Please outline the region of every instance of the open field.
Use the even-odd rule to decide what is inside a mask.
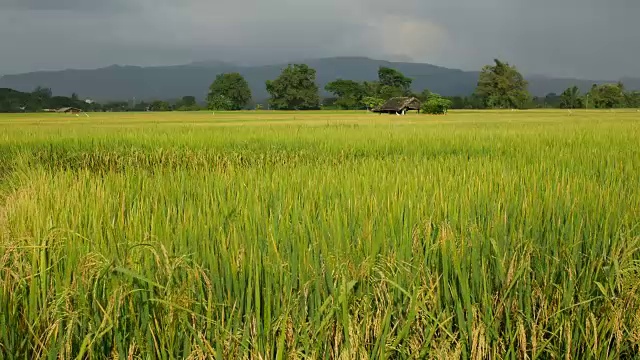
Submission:
[[[56,114],[0,114],[0,358],[99,359],[240,359],[569,358],[640,358],[640,113],[634,111],[584,111],[452,112],[446,116],[409,115],[402,117],[349,112],[139,113],[90,114],[91,118]]]

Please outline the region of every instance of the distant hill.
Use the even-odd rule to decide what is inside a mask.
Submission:
[[[628,78],[622,78],[620,81],[625,85],[626,89],[633,90],[640,90],[640,78],[632,78],[626,77]]]
[[[99,101],[132,99],[143,100],[161,99],[165,100],[176,99],[186,95],[192,95],[203,101],[209,86],[218,74],[228,72],[239,72],[245,76],[252,90],[255,101],[264,101],[268,96],[265,87],[265,81],[276,78],[286,64],[251,67],[240,66],[218,61],[205,61],[183,65],[158,67],[114,66],[92,70],[70,70],[38,72],[14,75],[7,75],[0,78],[0,88],[10,88],[21,91],[30,91],[39,86],[51,88],[54,94],[68,96],[73,93]],[[395,68],[414,79],[413,88],[419,92],[426,88],[446,96],[471,94],[474,90],[477,82],[478,72],[469,72],[427,64],[403,62],[391,62],[359,57],[337,57],[303,61],[317,70],[317,80],[322,90],[325,84],[338,78],[351,79],[360,81],[377,79],[377,69],[382,66]],[[559,93],[570,86],[577,85],[583,90],[588,90],[593,83],[602,83],[602,81],[551,78],[536,76],[529,79],[532,94],[541,96],[551,92]],[[635,80],[626,87],[630,89],[640,89],[640,80]]]

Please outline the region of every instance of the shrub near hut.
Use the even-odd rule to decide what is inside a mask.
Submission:
[[[443,115],[447,113],[448,109],[452,106],[452,102],[448,99],[444,98],[437,94],[431,94],[427,100],[427,101],[423,103],[422,108],[422,112],[428,114],[439,115]]]
[[[382,99],[374,97],[366,97],[361,100],[362,104],[364,104],[367,109],[367,110],[372,111],[384,105],[385,101]]]

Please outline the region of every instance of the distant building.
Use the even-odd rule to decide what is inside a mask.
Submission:
[[[82,112],[82,110],[77,108],[71,107],[64,107],[57,110],[55,111],[58,113],[67,113],[76,114]]]
[[[373,111],[379,113],[401,114],[405,114],[407,111],[414,110],[419,112],[421,105],[420,100],[414,97],[397,97],[389,99],[385,104]]]

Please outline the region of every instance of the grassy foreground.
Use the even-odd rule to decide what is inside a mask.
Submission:
[[[242,113],[92,114],[90,118],[65,115],[0,115],[0,359],[100,359],[260,359],[549,358],[638,358],[640,339],[640,115],[636,112],[522,112],[453,112],[446,116],[383,116],[360,113]]]

